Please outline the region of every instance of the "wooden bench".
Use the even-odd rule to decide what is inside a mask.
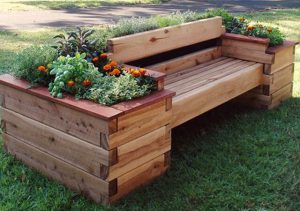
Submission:
[[[148,69],[165,73],[167,75],[164,83],[165,89],[175,91],[176,95],[173,99],[173,106],[172,127],[175,127],[209,110],[257,87],[264,83],[265,77],[263,73],[266,65],[271,65],[274,61],[274,55],[266,53],[268,46],[268,40],[256,38],[248,38],[244,36],[225,34],[221,17],[212,18],[184,24],[179,26],[174,26],[109,40],[109,47],[113,59],[138,65],[146,65]]]

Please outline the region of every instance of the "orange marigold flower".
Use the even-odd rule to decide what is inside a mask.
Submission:
[[[141,75],[144,76],[146,74],[146,70],[143,68],[142,68],[139,70]]]
[[[252,31],[255,27],[256,26],[250,25],[247,27],[247,31]]]
[[[95,63],[98,62],[99,58],[100,57],[95,57],[91,60]]]
[[[245,20],[244,16],[243,18],[242,16],[239,20],[242,22],[246,21]]]
[[[39,66],[37,69],[38,71],[43,72],[46,70],[45,66]]]
[[[112,67],[110,66],[112,65],[107,64],[108,65],[103,66],[103,70],[108,71],[109,69],[110,71]]]
[[[272,32],[272,28],[268,28],[267,30],[270,34]]]
[[[107,58],[107,54],[106,53],[102,53],[101,55],[100,53],[100,58],[102,59],[106,59]]]
[[[117,76],[121,74],[121,71],[119,69],[115,69],[109,73],[111,76]]]
[[[69,80],[67,83],[68,88],[69,87],[73,87],[75,84],[76,83],[72,80]]]
[[[111,61],[109,65],[112,67],[114,67],[118,65],[119,64],[115,61]]]
[[[139,70],[135,70],[130,73],[135,77],[136,77],[136,78],[141,76],[141,74]]]
[[[82,82],[83,86],[90,86],[91,85],[91,81],[87,79]]]

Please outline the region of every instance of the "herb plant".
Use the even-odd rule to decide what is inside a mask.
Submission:
[[[56,41],[57,45],[53,47],[56,48],[59,54],[59,55],[64,56],[75,56],[77,52],[86,54],[86,58],[91,61],[92,58],[98,54],[100,49],[97,48],[97,44],[98,40],[97,39],[90,41],[88,38],[96,31],[92,30],[83,30],[79,27],[77,27],[77,31],[67,33],[67,36],[63,34],[56,35],[54,38]]]
[[[54,78],[49,75],[49,69],[51,69],[51,63],[56,59],[58,55],[55,49],[54,49],[49,46],[32,46],[25,49],[17,54],[14,64],[13,68],[13,72],[16,77],[26,80],[32,84],[35,85],[39,84],[43,85],[47,85]]]
[[[53,62],[52,69],[50,73],[51,75],[55,76],[55,80],[49,84],[49,90],[52,96],[60,98],[64,97],[63,96],[63,92],[67,92],[70,93],[75,94],[78,99],[92,84],[96,77],[97,78],[101,76],[97,69],[90,63],[85,59],[86,54],[81,54],[77,53],[74,57],[67,56],[67,57],[62,56],[57,59],[57,61]]]

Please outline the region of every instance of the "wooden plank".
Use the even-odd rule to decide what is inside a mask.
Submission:
[[[266,95],[269,95],[277,91],[287,85],[293,82],[293,76],[294,64],[291,64],[287,66],[271,75],[270,76],[271,80],[269,82],[265,83],[264,84],[262,93]]]
[[[118,118],[118,130],[123,130],[127,128],[140,126],[142,120],[143,122],[155,117],[165,112],[166,110],[166,101],[164,100],[165,101],[160,101],[152,105],[147,106],[143,108],[122,116]]]
[[[117,191],[118,189],[117,194],[116,194],[111,197],[110,198],[110,202],[115,202],[135,189],[150,182],[151,181],[155,178],[161,175],[167,170],[168,166],[165,166],[165,155],[161,155],[156,158],[121,176],[117,179]]]
[[[108,134],[112,128],[109,129],[109,124],[103,120],[69,108],[53,102],[49,101],[43,99],[23,92],[9,87],[5,87],[5,107],[11,110],[47,125],[77,137],[90,143],[100,146],[101,135],[100,133]]]
[[[7,109],[1,108],[2,115],[2,119],[6,121],[6,133],[12,136],[49,154],[75,166],[87,172],[96,176],[100,177],[100,164],[108,166],[109,164],[109,155],[108,151],[101,148],[88,143],[55,129],[45,125]]]
[[[118,163],[110,167],[108,176],[107,181],[111,181],[116,178],[130,171],[162,154],[171,150],[171,137],[165,137],[169,135],[169,131],[167,131],[171,129],[164,126],[145,135],[123,145],[117,148],[118,159]]]
[[[190,45],[215,38],[220,37],[223,32],[222,23],[221,17],[215,17],[206,19],[174,26],[167,27],[159,29],[135,34],[111,39],[108,42],[109,51],[113,54],[112,57],[113,59],[118,61],[127,62],[136,60],[171,50]]]
[[[272,109],[278,106],[284,101],[292,96],[292,84],[291,84],[286,85],[286,86],[270,95],[258,94],[251,91],[244,94],[240,96],[237,100],[237,102],[241,103],[247,106],[264,109]]]
[[[227,47],[234,47],[246,49],[249,49],[257,51],[265,52],[268,46],[269,45],[267,45],[263,43],[259,43],[247,42],[239,40],[229,39],[223,38],[222,41],[222,46]]]
[[[276,54],[278,52],[287,48],[291,46],[295,46],[299,44],[299,42],[297,42],[285,40],[284,41],[281,45],[270,47],[266,50],[266,53],[272,54]]]
[[[92,116],[106,120],[110,120],[115,118],[123,112],[114,108],[105,106],[86,100],[77,100],[72,96],[67,95],[62,99],[52,97],[46,87],[37,87],[33,88],[29,83],[23,80],[19,80],[8,74],[0,75],[0,84],[11,87],[11,88],[16,89],[28,94],[36,96],[47,101],[62,105],[71,109],[79,111]],[[2,87],[5,89],[7,87]]]
[[[147,106],[141,109],[140,109],[118,118],[118,132],[114,133],[109,136],[109,150],[119,146],[131,141],[132,140],[152,131],[168,124],[171,122],[172,109],[168,105],[166,100],[160,101],[152,105]]]
[[[237,34],[229,33],[225,33],[222,35],[222,39],[228,39],[240,41],[253,43],[262,44],[266,46],[270,45],[269,44],[269,39],[263,38],[261,38],[250,36],[241,35]]]
[[[237,60],[232,58],[221,57],[223,58],[221,59],[212,60],[210,61],[197,66],[191,68],[185,69],[179,72],[177,72],[167,76],[166,79],[166,83],[165,81],[166,86],[175,82],[178,81],[194,76],[195,74],[206,73],[210,70],[214,68],[217,68],[223,65],[230,65],[237,62]]]
[[[201,86],[203,86],[207,84],[217,80],[221,80],[222,78],[234,73],[235,72],[240,71],[240,70],[255,64],[255,62],[248,62],[244,61],[235,65],[222,69],[221,70],[208,75],[202,78],[196,78],[192,80],[188,83],[172,88],[176,90],[177,96],[178,96],[187,92],[195,89]]]
[[[266,65],[264,71],[267,74],[271,74],[276,72],[289,65],[293,63],[295,58],[294,50],[294,46],[290,46],[286,48],[283,48],[279,51],[274,54],[270,54],[270,55],[274,55],[274,63],[271,65]]]
[[[36,148],[25,143],[7,134],[3,134],[5,146],[8,152],[14,155],[19,160],[50,178],[58,181],[67,186],[73,190],[85,194],[86,196],[99,203],[108,203],[109,187],[109,183],[100,179],[81,170],[69,164],[46,153],[41,151]]]
[[[146,68],[150,69],[168,74],[174,73],[187,68],[192,68],[190,67],[196,66],[204,62],[206,62],[210,60],[215,59],[221,56],[221,47],[212,47],[207,49],[198,51],[181,57],[172,59],[167,61],[155,64],[156,65],[149,66]]]
[[[168,85],[166,85],[166,89],[171,89],[177,86],[181,86],[185,84],[189,83],[194,80],[201,80],[202,78],[206,78],[210,75],[227,68],[232,68],[236,65],[239,65],[245,63],[246,61],[239,60],[237,59],[233,59],[233,60],[220,65],[216,65],[216,66],[212,68],[208,67],[207,68],[195,69],[195,71],[192,71],[183,75],[180,75],[173,79],[174,80],[169,79],[171,80],[168,79]],[[172,83],[169,82],[172,81],[176,81]]]
[[[175,127],[205,112],[229,100],[258,86],[262,83],[262,78],[263,64],[255,64],[254,66],[248,67],[223,78],[222,80],[215,81],[185,94],[174,98],[173,101],[173,112],[172,127]]]
[[[160,101],[163,101],[168,98],[175,96],[175,92],[168,90],[161,90],[163,91],[158,91],[154,92],[147,96],[146,96],[136,99],[131,100],[127,102],[122,102],[111,106],[119,110],[123,111],[123,114],[127,115],[126,114],[134,112],[138,110],[154,104]]]
[[[124,130],[119,131],[109,136],[109,149],[112,149],[116,147],[120,146],[133,140],[139,137],[156,129],[166,125],[170,123],[172,118],[172,109],[165,112],[159,114],[159,115],[151,117],[151,118],[138,122]]]
[[[274,61],[274,55],[269,54],[265,54],[267,53],[261,51],[244,48],[241,48],[237,46],[236,47],[232,46],[222,46],[222,56],[224,56],[231,57],[248,61],[260,62],[261,63],[268,64],[272,64]]]

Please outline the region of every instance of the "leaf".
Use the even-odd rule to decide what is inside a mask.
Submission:
[[[80,59],[81,57],[80,53],[77,52],[75,56],[76,59]]]
[[[64,34],[61,34],[54,36],[53,39],[59,38],[63,39],[67,39],[66,38]]]
[[[58,71],[58,70],[59,69],[55,68],[50,71],[50,75],[56,75]]]
[[[96,31],[94,30],[92,30],[88,32],[82,37],[85,39],[91,35]]]
[[[86,57],[86,53],[82,53],[80,56],[80,58],[84,59]]]

